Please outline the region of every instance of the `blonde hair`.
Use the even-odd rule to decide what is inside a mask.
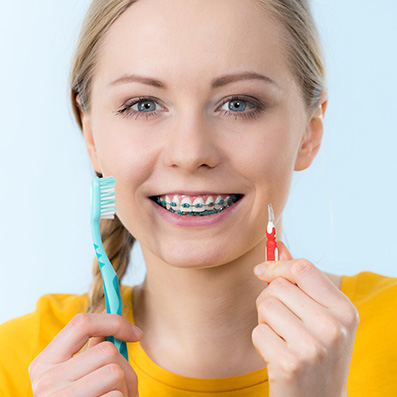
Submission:
[[[107,31],[115,20],[130,6],[138,0],[94,0],[91,4],[84,19],[77,46],[73,60],[69,78],[71,90],[71,98],[72,108],[78,125],[82,130],[82,123],[80,112],[86,113],[90,112],[90,103],[92,83],[95,69],[98,51]],[[120,282],[125,274],[129,263],[131,250],[135,240],[116,215],[114,220],[101,220],[100,231],[105,250],[118,276]],[[88,293],[88,312],[94,313],[103,311],[105,307],[103,286],[97,257],[95,258],[92,265],[93,281]],[[98,177],[102,175],[97,173]]]
[[[326,89],[325,85],[325,64],[318,32],[313,18],[308,0],[257,0],[264,10],[283,26],[286,33],[285,42],[291,71],[294,75],[301,89],[302,95],[308,111],[312,112],[319,106],[321,98],[321,93]]]
[[[290,68],[300,86],[307,109],[311,111],[319,106],[321,93],[325,88],[325,71],[322,51],[318,34],[311,12],[308,0],[255,0],[266,12],[283,26],[285,31],[285,40]],[[139,0],[93,0],[84,19],[71,69],[70,76],[71,99],[73,111],[78,124],[82,130],[81,112],[88,113],[90,109],[92,83],[99,49],[107,31],[116,19],[133,4]],[[126,272],[134,239],[117,217],[112,221],[101,221],[101,234],[105,249],[118,275],[120,282]],[[93,265],[93,282],[89,291],[89,312],[101,312],[104,307],[104,295],[98,262],[95,258]]]

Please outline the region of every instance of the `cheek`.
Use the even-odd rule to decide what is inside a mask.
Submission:
[[[135,180],[137,184],[141,180],[145,180],[148,175],[152,172],[152,167],[154,162],[155,154],[152,149],[150,150],[144,150],[140,144],[139,146],[130,141],[126,141],[112,142],[102,146],[98,156],[99,157],[101,166],[105,174],[113,174],[117,179],[117,174],[123,180],[128,179]]]
[[[298,143],[298,134],[287,124],[281,125],[279,121],[278,123],[267,124],[267,129],[265,133],[256,135],[256,139],[248,139],[246,144],[241,143],[240,150],[241,155],[238,167],[244,175],[246,179],[250,181],[254,189],[253,207],[250,216],[253,224],[259,220],[259,224],[265,225],[267,221],[267,204],[272,203],[277,214],[281,214],[284,207],[287,201],[294,169]]]
[[[133,212],[133,218],[138,215],[139,210],[136,205],[139,198],[144,194],[142,190],[145,186],[145,182],[149,179],[153,172],[158,156],[158,150],[154,142],[145,135],[130,131],[126,128],[117,127],[117,123],[108,123],[103,118],[100,127],[95,129],[95,143],[98,157],[102,172],[106,176],[114,176],[116,180],[117,204],[117,212],[123,223],[128,224],[126,214]]]
[[[250,179],[258,183],[262,182],[268,185],[282,183],[283,180],[289,178],[293,171],[296,157],[297,147],[296,138],[294,132],[287,126],[282,126],[277,124],[268,126],[268,130],[262,134],[258,134],[252,139],[247,139],[245,143],[241,142],[240,146],[240,152],[242,155],[240,163],[240,170],[250,175]]]
[[[93,125],[95,144],[100,165],[105,175],[112,175],[118,179],[117,176],[123,181],[127,178],[142,177],[143,180],[146,175],[151,172],[150,165],[153,156],[154,148],[153,142],[148,135],[144,133],[131,128],[130,124],[120,116],[109,115],[105,117],[98,115],[92,119],[99,121]]]

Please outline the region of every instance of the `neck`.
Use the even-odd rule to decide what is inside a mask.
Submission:
[[[147,275],[142,285],[136,287],[134,293],[134,308],[135,322],[145,333],[141,342],[142,346],[150,357],[161,366],[181,375],[197,377],[215,377],[234,376],[261,368],[265,366],[263,359],[258,355],[251,341],[251,333],[257,324],[256,299],[266,286],[264,282],[257,279],[253,273],[254,266],[264,261],[264,240],[257,246],[233,262],[210,268],[178,268],[154,259],[150,252],[142,248],[147,266]],[[187,362],[186,357],[191,357],[191,363]]]

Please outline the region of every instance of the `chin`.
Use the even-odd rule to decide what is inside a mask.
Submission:
[[[158,253],[158,256],[165,262],[171,266],[179,268],[191,269],[206,268],[212,268],[226,263],[234,259],[230,255],[226,256],[227,250],[220,250],[212,244],[212,246],[207,248],[200,244],[194,243],[196,244],[186,244],[183,246],[167,247],[163,253]]]

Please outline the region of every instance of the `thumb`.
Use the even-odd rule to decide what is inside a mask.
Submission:
[[[285,245],[282,241],[277,241],[277,245],[279,253],[279,260],[282,261],[286,261],[293,260],[293,258],[291,254]]]

